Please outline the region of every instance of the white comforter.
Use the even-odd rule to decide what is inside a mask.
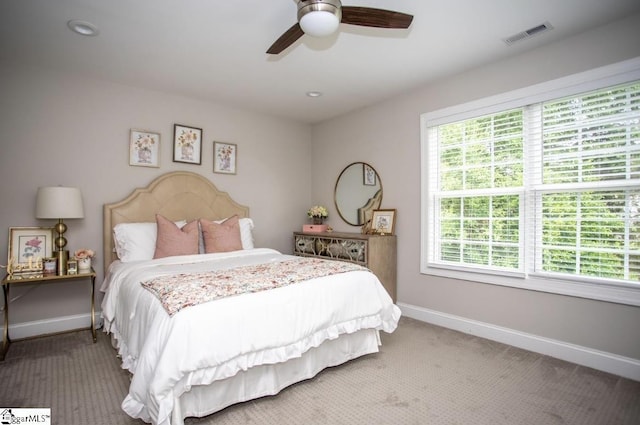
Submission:
[[[173,257],[155,260],[127,263],[113,262],[101,289],[106,293],[102,304],[105,332],[114,334],[124,367],[133,373],[131,385],[122,407],[132,417],[156,424],[169,424],[175,399],[195,385],[203,385],[232,376],[240,371],[262,364],[273,364],[299,357],[308,350],[340,335],[364,329],[375,329],[393,333],[400,317],[400,310],[395,306],[377,278],[372,273],[361,271],[338,274],[262,292],[229,297],[187,308],[170,317],[155,296],[138,282],[162,275],[172,275],[180,272],[213,270],[294,258],[270,249],[263,248],[226,253]]]

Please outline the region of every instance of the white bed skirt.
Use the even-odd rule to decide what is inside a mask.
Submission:
[[[171,420],[171,425],[183,425],[185,417],[203,417],[223,409],[233,404],[275,394],[290,385],[313,377],[325,368],[340,365],[350,360],[364,355],[378,352],[380,343],[379,331],[372,329],[366,329],[350,334],[344,334],[336,339],[326,341],[318,347],[310,349],[301,357],[282,363],[254,367],[239,373],[232,377],[224,380],[215,382],[207,386],[195,386],[174,401],[174,407]]]

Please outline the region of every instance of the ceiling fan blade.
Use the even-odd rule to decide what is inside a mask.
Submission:
[[[374,8],[347,6],[342,6],[342,18],[341,23],[362,26],[382,28],[386,28],[405,29],[409,27],[414,16],[398,12]]]
[[[267,50],[266,54],[278,54],[287,48],[300,38],[304,33],[299,24],[300,23],[296,23],[274,42],[272,46]]]

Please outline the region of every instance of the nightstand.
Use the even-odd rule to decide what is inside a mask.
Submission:
[[[356,233],[336,232],[329,233],[325,232],[318,233],[300,232],[294,232],[294,241],[293,254],[299,256],[315,257],[356,263],[368,268],[377,276],[395,304],[396,300],[396,277],[397,271],[396,236],[390,235],[373,235]]]
[[[95,302],[94,298],[95,292],[95,283],[96,273],[92,268],[90,272],[70,275],[63,275],[36,273],[17,273],[5,276],[2,281],[4,297],[4,319],[3,342],[0,354],[0,361],[4,360],[11,341],[9,335],[9,301],[10,287],[16,285],[20,285],[42,283],[59,283],[63,281],[88,280],[91,285],[91,330],[94,344],[97,340],[95,325]]]

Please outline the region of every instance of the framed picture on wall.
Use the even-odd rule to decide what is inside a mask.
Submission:
[[[372,217],[372,232],[379,234],[384,234],[393,235],[394,233],[396,210],[394,209],[383,209],[379,210],[374,210]]]
[[[203,133],[202,129],[178,124],[174,124],[174,150],[173,161],[201,165],[201,154]]]
[[[237,152],[237,145],[228,143],[214,142],[214,167],[213,171],[216,173],[231,174],[236,174]]]
[[[365,163],[363,163],[363,179],[364,185],[369,186],[375,186],[376,184],[376,171],[369,165]]]
[[[41,262],[45,258],[52,257],[53,245],[53,229],[40,227],[10,227],[9,232],[8,263],[11,264],[13,272],[30,271],[36,270],[36,263]]]
[[[159,133],[143,130],[131,129],[130,133],[129,154],[129,165],[134,166],[155,167],[159,167],[159,155],[160,135]]]

